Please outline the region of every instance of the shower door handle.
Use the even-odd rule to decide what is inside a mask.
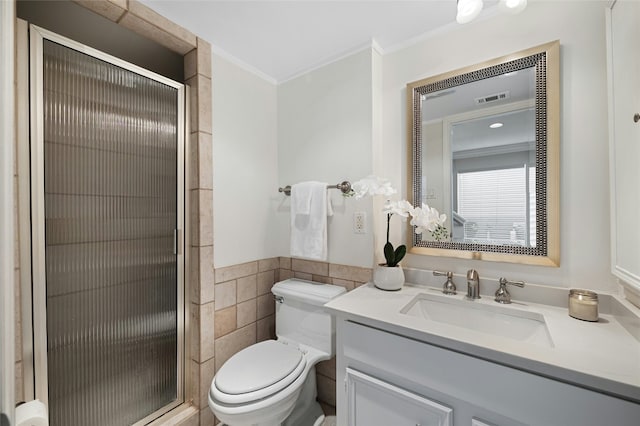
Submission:
[[[180,255],[181,253],[181,243],[182,231],[178,229],[174,229],[173,236],[173,254],[176,255]]]

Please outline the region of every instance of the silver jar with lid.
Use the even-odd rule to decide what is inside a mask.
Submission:
[[[598,294],[592,291],[579,289],[571,289],[569,293],[569,299],[568,303],[569,307],[569,314],[571,317],[586,321],[591,321],[593,322],[598,321]]]

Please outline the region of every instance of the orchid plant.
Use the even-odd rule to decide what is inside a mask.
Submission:
[[[429,231],[435,239],[439,241],[447,236],[447,230],[444,226],[446,219],[446,215],[438,213],[438,210],[423,203],[421,207],[415,207],[406,200],[394,201],[386,200],[383,211],[387,216],[386,242],[383,249],[387,267],[396,267],[406,254],[406,245],[401,245],[395,248],[389,240],[390,218],[395,214],[401,217],[405,221],[411,215],[410,224],[414,226],[416,234],[422,234]],[[353,184],[353,195],[357,200],[368,195],[380,195],[389,196],[398,192],[393,188],[388,180],[374,176],[369,176],[358,181]]]

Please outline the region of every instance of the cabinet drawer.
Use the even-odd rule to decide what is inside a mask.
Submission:
[[[441,404],[378,379],[347,367],[346,377],[347,381],[348,415],[348,426],[452,426],[453,410]]]

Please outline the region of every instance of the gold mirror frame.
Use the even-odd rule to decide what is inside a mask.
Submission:
[[[422,107],[421,96],[437,91],[535,66],[535,93],[536,199],[536,247],[528,247],[504,245],[476,244],[444,241],[424,241],[410,226],[411,244],[409,252],[413,254],[547,266],[559,266],[560,243],[559,212],[559,141],[560,137],[559,66],[559,40],[477,64],[407,84],[408,122],[408,187],[412,189],[408,199],[414,206],[418,206],[422,197],[422,125]]]

